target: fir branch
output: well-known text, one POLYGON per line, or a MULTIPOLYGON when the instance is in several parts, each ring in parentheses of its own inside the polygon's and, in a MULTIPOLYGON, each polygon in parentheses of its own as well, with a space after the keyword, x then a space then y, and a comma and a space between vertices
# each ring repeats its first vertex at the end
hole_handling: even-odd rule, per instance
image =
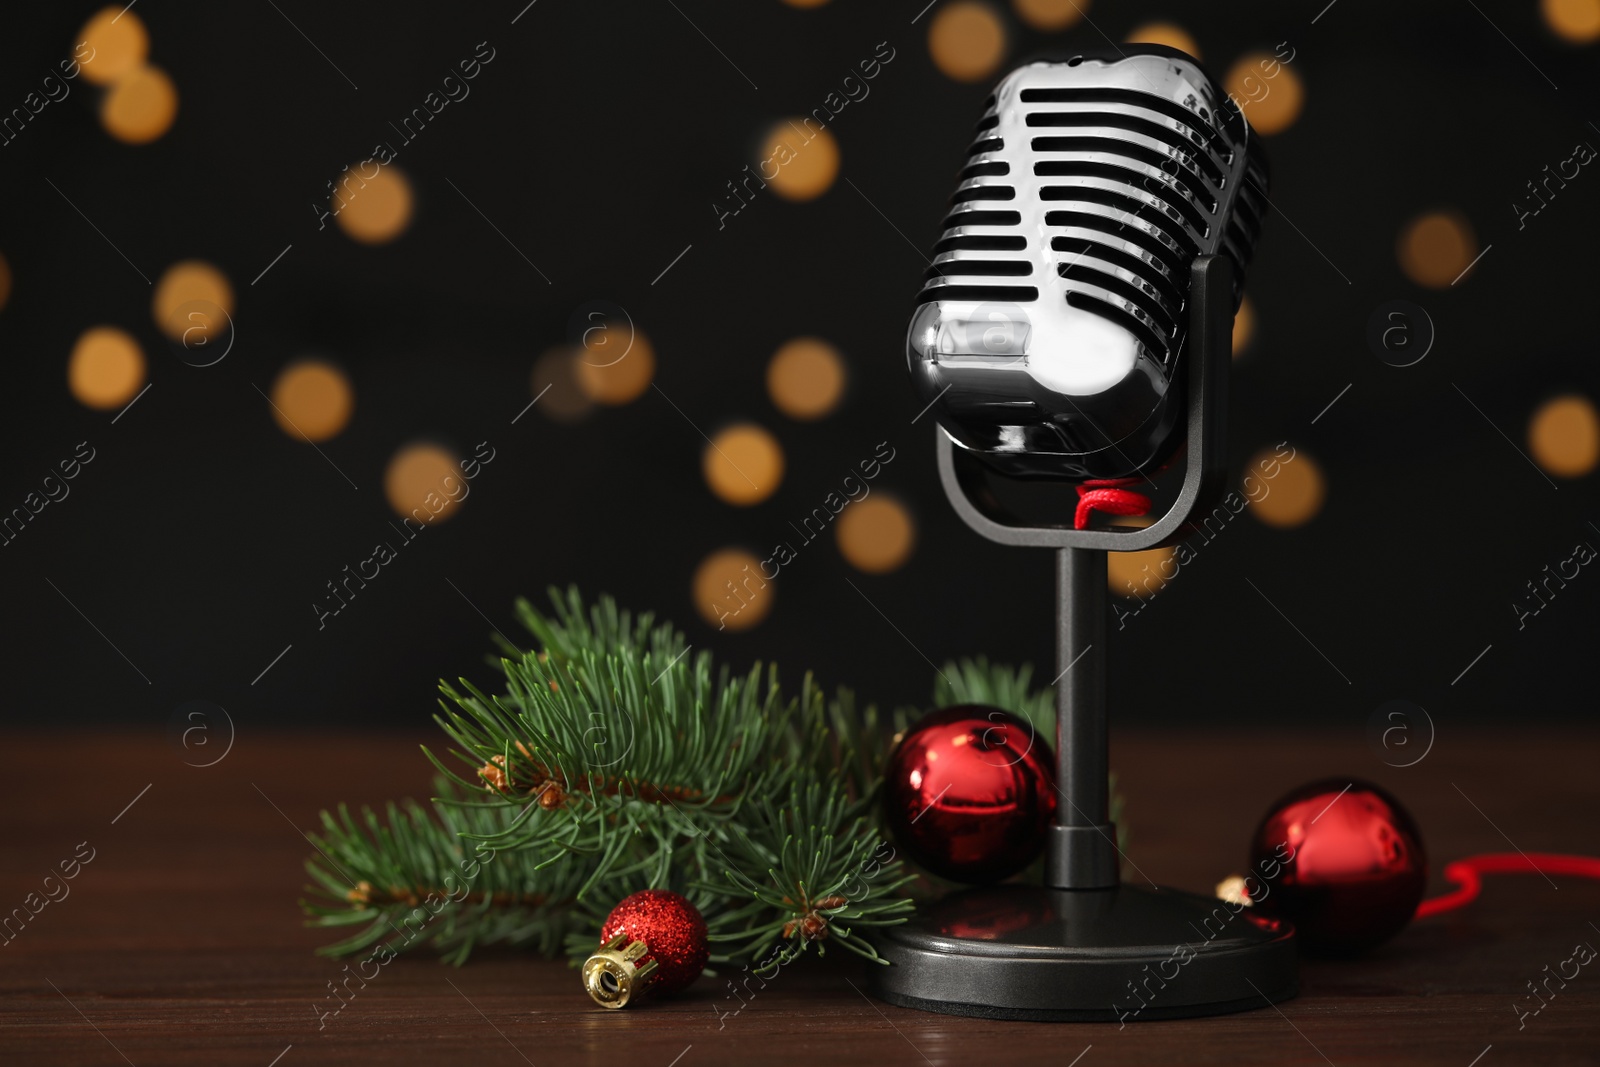
POLYGON ((537 644, 531 651, 501 643, 504 693, 490 696, 468 682, 443 685, 439 724, 453 743, 445 758, 424 750, 441 773, 433 806, 389 805, 385 817, 324 814, 318 855, 307 864, 322 900, 305 904, 314 926, 366 925, 357 935, 322 950, 338 956, 385 944, 395 951, 431 945, 459 964, 475 945, 500 941, 581 956, 593 950, 602 917, 616 901, 642 888, 667 888, 686 894, 708 919, 714 961, 769 967, 830 940, 871 959, 877 956, 862 932, 900 921, 913 905, 895 892, 908 879, 870 820, 888 744, 884 732, 905 713, 884 720, 843 691, 830 701, 807 675, 798 697, 784 697, 774 670, 734 675, 704 651, 690 658, 682 633, 648 615, 632 616, 605 597, 587 611, 577 593, 553 594, 554 618, 519 601, 518 612, 537 644))

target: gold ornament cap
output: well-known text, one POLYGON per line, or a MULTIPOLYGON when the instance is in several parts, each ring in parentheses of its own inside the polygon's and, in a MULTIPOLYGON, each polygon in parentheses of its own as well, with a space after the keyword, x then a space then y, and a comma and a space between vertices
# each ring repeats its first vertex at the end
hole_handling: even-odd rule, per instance
POLYGON ((621 1009, 646 990, 659 968, 654 958, 641 965, 636 962, 651 951, 644 940, 629 940, 627 933, 617 933, 584 962, 582 969, 584 987, 596 1004, 608 1009, 621 1009))

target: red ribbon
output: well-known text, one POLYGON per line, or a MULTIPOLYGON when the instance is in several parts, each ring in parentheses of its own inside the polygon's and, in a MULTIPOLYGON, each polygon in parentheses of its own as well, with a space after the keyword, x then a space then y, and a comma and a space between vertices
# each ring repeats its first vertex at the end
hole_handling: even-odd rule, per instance
POLYGON ((1518 852, 1486 854, 1473 856, 1447 864, 1443 871, 1444 877, 1458 887, 1449 893, 1421 902, 1413 917, 1418 919, 1462 908, 1480 895, 1483 874, 1539 873, 1545 875, 1558 874, 1600 879, 1600 859, 1573 855, 1538 853, 1526 854, 1518 852))
POLYGON ((1136 477, 1115 479, 1099 479, 1086 481, 1076 488, 1079 498, 1074 517, 1074 527, 1079 530, 1086 529, 1093 512, 1100 511, 1116 515, 1143 515, 1148 513, 1151 507, 1151 499, 1145 495, 1122 488, 1137 483, 1140 479, 1136 477))

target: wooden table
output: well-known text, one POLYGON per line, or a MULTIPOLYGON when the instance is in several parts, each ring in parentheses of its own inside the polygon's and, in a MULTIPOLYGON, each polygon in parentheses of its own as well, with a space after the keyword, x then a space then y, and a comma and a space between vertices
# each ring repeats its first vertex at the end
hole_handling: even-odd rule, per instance
MULTIPOLYGON (((323 806, 426 793, 429 771, 414 739, 368 734, 245 735, 217 765, 195 769, 159 738, 83 732, 75 735, 4 735, 0 914, 20 905, 60 861, 94 850, 61 901, 49 904, 0 950, 0 1064, 279 1064, 627 1064, 631 1067, 696 1067, 717 1063, 1167 1065, 1328 1064, 1555 1065, 1600 1063, 1600 967, 1585 970, 1520 1031, 1513 1005, 1580 940, 1600 944, 1600 884, 1530 875, 1492 880, 1471 910, 1422 922, 1367 958, 1351 962, 1304 962, 1302 996, 1277 1008, 1191 1021, 1080 1025, 1018 1024, 931 1015, 887 1006, 862 995, 862 972, 836 955, 790 967, 736 1015, 717 1022, 726 989, 709 978, 673 1001, 612 1014, 591 1005, 568 966, 509 951, 484 952, 459 971, 422 956, 395 961, 319 1032, 317 1005, 340 966, 311 954, 327 935, 303 927, 297 906, 308 847, 301 834, 323 806)), ((1244 864, 1245 841, 1263 810, 1280 793, 1315 776, 1361 774, 1397 792, 1423 827, 1435 875, 1445 860, 1475 852, 1521 849, 1600 854, 1596 798, 1600 734, 1558 736, 1516 726, 1494 736, 1460 737, 1444 726, 1432 752, 1414 768, 1390 769, 1375 757, 1358 728, 1334 737, 1248 739, 1222 732, 1116 738, 1113 755, 1128 803, 1131 861, 1157 882, 1201 891, 1244 864)))

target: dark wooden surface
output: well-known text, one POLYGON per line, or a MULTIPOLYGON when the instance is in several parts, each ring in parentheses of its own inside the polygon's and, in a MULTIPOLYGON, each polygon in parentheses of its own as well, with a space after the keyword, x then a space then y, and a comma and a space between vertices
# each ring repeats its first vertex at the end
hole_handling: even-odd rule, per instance
MULTIPOLYGON (((1471 911, 1421 922, 1366 959, 1304 963, 1302 996, 1282 1006, 1213 1019, 1116 1025, 1017 1024, 938 1016, 889 1007, 863 996, 861 972, 833 956, 792 966, 733 1017, 721 982, 706 978, 679 999, 613 1014, 592 1007, 567 966, 511 952, 484 953, 459 971, 422 956, 394 961, 320 1031, 317 1010, 340 966, 311 954, 326 935, 303 928, 297 906, 308 847, 301 836, 323 806, 426 793, 429 772, 412 739, 350 734, 244 736, 215 767, 184 767, 180 751, 144 737, 2 736, 0 913, 9 913, 84 841, 95 850, 63 901, 47 905, 0 953, 0 1063, 9 1064, 473 1064, 615 1064, 691 1067, 720 1063, 1025 1064, 1216 1064, 1437 1064, 1453 1066, 1600 1064, 1600 967, 1587 968, 1520 1031, 1513 1005, 1581 940, 1600 945, 1600 884, 1534 875, 1494 879, 1471 911)), ((1245 840, 1266 805, 1287 788, 1321 775, 1364 775, 1396 791, 1425 832, 1437 891, 1443 861, 1477 851, 1521 850, 1599 853, 1600 737, 1511 728, 1496 736, 1457 737, 1445 726, 1431 754, 1408 770, 1384 767, 1356 729, 1336 737, 1243 740, 1227 731, 1116 739, 1113 756, 1128 800, 1132 863, 1159 883, 1200 890, 1244 864, 1245 840)))

